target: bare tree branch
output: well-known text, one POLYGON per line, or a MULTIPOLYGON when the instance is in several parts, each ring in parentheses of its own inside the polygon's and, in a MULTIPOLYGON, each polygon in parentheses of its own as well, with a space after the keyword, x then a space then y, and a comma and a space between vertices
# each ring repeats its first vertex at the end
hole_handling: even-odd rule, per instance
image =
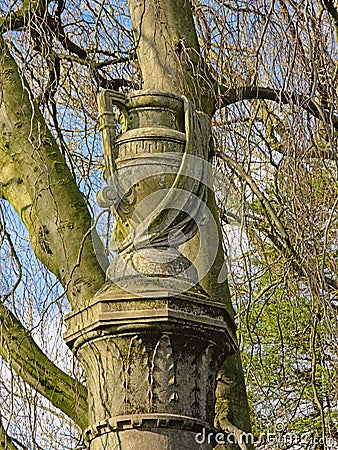
POLYGON ((222 102, 220 106, 224 107, 245 100, 270 100, 278 103, 287 104, 294 104, 298 105, 318 119, 323 120, 329 124, 332 124, 334 128, 338 130, 338 116, 331 114, 330 113, 327 108, 319 104, 311 98, 307 98, 305 95, 292 92, 289 93, 282 90, 267 88, 269 87, 251 86, 240 86, 240 87, 228 90, 223 87, 223 93, 221 97, 222 102))
POLYGON ((331 17, 335 27, 335 31, 337 40, 338 42, 338 10, 333 1, 334 0, 322 0, 325 7, 331 17))
MULTIPOLYGON (((1 415, 0 416, 0 450, 19 450, 17 449, 19 448, 14 445, 14 439, 10 436, 8 434, 4 427, 2 422, 1 415)), ((23 445, 19 443, 20 447, 21 448, 25 450, 27 448, 23 446, 23 445)))
MULTIPOLYGON (((83 197, 76 184, 53 136, 50 132, 41 113, 34 102, 26 82, 20 74, 16 64, 3 41, 1 42, 0 71, 2 75, 2 106, 0 116, 0 123, 4 125, 4 133, 0 138, 0 153, 4 154, 1 161, 9 167, 15 179, 21 179, 19 183, 10 183, 6 198, 10 199, 19 216, 24 222, 30 234, 34 249, 37 255, 67 288, 67 294, 70 301, 79 302, 85 298, 90 299, 103 283, 105 276, 97 260, 92 238, 91 229, 91 218, 83 197), (13 192, 14 188, 25 191, 26 195, 22 197, 13 192), (85 256, 78 261, 82 246, 86 248, 85 256), (86 281, 88 273, 91 273, 91 282, 86 281), (14 138, 8 143, 9 136, 14 138), (47 204, 51 209, 46 208, 47 204)), ((8 171, 2 173, 7 175, 8 171)))
POLYGON ((27 26, 34 16, 42 14, 45 9, 46 3, 44 0, 36 0, 28 2, 24 0, 23 7, 16 11, 12 11, 5 15, 0 18, 0 31, 3 32, 10 30, 18 31, 27 26))
MULTIPOLYGON (((241 179, 247 183, 260 202, 266 213, 266 217, 271 225, 271 230, 261 230, 265 234, 266 234, 279 251, 286 257, 291 259, 294 270, 302 277, 307 276, 308 274, 295 248, 292 246, 288 232, 284 225, 274 210, 270 202, 263 192, 259 188, 257 184, 253 179, 243 168, 238 162, 226 155, 218 152, 216 156, 222 159, 224 162, 232 167, 241 179)), ((328 287, 334 290, 337 289, 338 283, 337 281, 324 275, 323 278, 328 287)))
POLYGON ((21 378, 38 392, 46 397, 53 405, 61 410, 83 429, 87 424, 87 393, 86 389, 83 385, 66 374, 51 362, 48 358, 37 345, 31 335, 21 323, 6 306, 0 302, 0 354, 21 378))

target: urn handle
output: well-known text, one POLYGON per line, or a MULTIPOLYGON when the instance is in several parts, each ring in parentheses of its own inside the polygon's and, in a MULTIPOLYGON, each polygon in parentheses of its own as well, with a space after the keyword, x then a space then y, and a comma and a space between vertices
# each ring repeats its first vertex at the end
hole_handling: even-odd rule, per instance
POLYGON ((112 175, 115 169, 115 160, 117 157, 115 146, 116 130, 115 112, 113 110, 113 106, 117 106, 121 111, 123 115, 127 116, 127 99, 125 94, 111 90, 105 90, 99 93, 98 98, 99 126, 102 133, 103 152, 105 168, 103 175, 106 180, 112 175))

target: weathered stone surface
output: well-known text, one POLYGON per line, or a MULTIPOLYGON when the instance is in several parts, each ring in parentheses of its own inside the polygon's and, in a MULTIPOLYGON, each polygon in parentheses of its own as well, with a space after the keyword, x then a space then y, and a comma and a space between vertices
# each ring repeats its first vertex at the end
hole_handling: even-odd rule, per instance
MULTIPOLYGON (((75 349, 92 334, 99 337, 107 328, 112 333, 119 333, 119 330, 127 328, 137 330, 141 327, 150 329, 175 330, 181 331, 186 328, 188 334, 195 336, 205 335, 205 339, 214 339, 216 344, 219 341, 224 353, 232 353, 236 347, 235 331, 233 322, 229 319, 226 307, 222 304, 210 300, 198 287, 190 285, 191 289, 185 283, 186 291, 182 292, 182 285, 177 281, 178 287, 176 293, 166 279, 152 278, 147 285, 142 278, 139 287, 142 291, 137 294, 137 284, 133 278, 133 291, 125 290, 120 286, 110 283, 97 293, 90 304, 67 315, 66 321, 68 325, 68 330, 65 336, 69 344, 75 349)), ((126 282, 127 287, 131 286, 126 282)))
POLYGON ((192 263, 180 254, 178 247, 188 241, 196 232, 205 215, 205 203, 208 181, 208 172, 204 162, 207 156, 209 139, 209 118, 204 114, 196 111, 193 105, 186 99, 170 92, 149 90, 133 92, 127 95, 110 91, 104 91, 99 98, 101 124, 105 153, 107 185, 99 193, 97 199, 102 206, 111 208, 116 219, 111 248, 120 252, 107 271, 108 278, 113 281, 126 276, 174 276, 183 278, 196 284, 198 280, 197 273, 192 263), (122 124, 122 133, 117 137, 112 112, 114 105, 118 107, 118 115, 122 124))
POLYGON ((221 360, 236 350, 235 330, 223 305, 212 302, 195 287, 189 292, 176 294, 157 289, 137 297, 113 284, 108 284, 86 308, 70 314, 67 318, 68 331, 65 337, 83 366, 87 376, 88 398, 91 414, 89 421, 91 425, 84 433, 91 449, 102 449, 99 443, 108 440, 113 449, 117 438, 105 434, 118 434, 124 443, 122 449, 137 448, 129 445, 138 436, 140 440, 138 449, 146 449, 150 439, 158 438, 162 443, 150 448, 166 449, 178 448, 209 448, 207 444, 203 447, 194 441, 194 436, 204 428, 211 428, 213 424, 215 381, 218 366, 221 360), (175 442, 175 433, 181 435, 182 447, 175 442), (147 439, 141 436, 140 430, 145 430, 147 439), (191 430, 182 432, 185 438, 176 430, 191 430))
POLYGON ((208 171, 205 164, 209 138, 209 119, 184 98, 172 93, 157 91, 139 91, 126 95, 106 90, 99 99, 105 154, 107 186, 101 190, 98 200, 102 206, 111 208, 115 216, 115 230, 110 247, 117 253, 106 273, 109 281, 88 304, 68 315, 66 341, 81 362, 87 377, 90 426, 84 432, 85 440, 90 450, 116 449, 129 450, 177 450, 212 449, 210 441, 199 443, 196 434, 213 428, 216 374, 220 363, 237 349, 234 325, 224 305, 209 299, 198 283, 198 273, 192 262, 182 255, 178 248, 193 236, 207 215, 205 202, 208 185, 208 171), (116 136, 113 105, 117 106, 123 133, 116 136))

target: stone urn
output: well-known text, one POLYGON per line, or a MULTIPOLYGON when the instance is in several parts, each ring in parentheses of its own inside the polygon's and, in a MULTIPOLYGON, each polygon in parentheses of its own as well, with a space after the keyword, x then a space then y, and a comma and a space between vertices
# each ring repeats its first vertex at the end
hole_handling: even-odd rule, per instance
POLYGON ((66 318, 67 330, 65 337, 67 343, 81 363, 87 379, 89 413, 88 417, 89 427, 83 432, 86 445, 90 450, 211 450, 213 446, 212 438, 218 432, 214 428, 215 387, 217 370, 224 359, 235 352, 237 348, 234 324, 225 305, 209 297, 199 286, 197 272, 192 262, 182 255, 182 247, 209 217, 205 202, 208 189, 208 168, 206 155, 209 138, 209 118, 196 110, 188 100, 173 93, 158 91, 137 91, 126 95, 112 91, 104 91, 99 97, 100 122, 102 131, 107 184, 97 196, 101 205, 112 209, 115 219, 111 248, 116 254, 108 270, 108 281, 88 303, 71 312, 66 318))
POLYGON ((114 231, 111 240, 110 248, 117 253, 107 272, 108 278, 114 282, 133 278, 138 280, 150 277, 156 277, 179 280, 195 286, 198 281, 197 271, 192 263, 180 253, 179 247, 192 238, 201 223, 207 219, 207 209, 205 205, 206 187, 208 183, 205 158, 207 154, 209 137, 209 119, 207 115, 196 111, 191 103, 185 98, 170 92, 149 90, 143 90, 124 94, 113 91, 104 91, 99 96, 100 125, 102 130, 107 184, 96 197, 100 206, 112 208, 115 218, 114 231))

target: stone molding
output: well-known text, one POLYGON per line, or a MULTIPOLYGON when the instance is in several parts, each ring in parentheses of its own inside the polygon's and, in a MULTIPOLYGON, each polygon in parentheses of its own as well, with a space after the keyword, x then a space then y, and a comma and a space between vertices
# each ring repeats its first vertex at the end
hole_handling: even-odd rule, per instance
POLYGON ((216 430, 206 422, 191 417, 174 414, 152 413, 154 414, 137 414, 118 416, 110 418, 94 424, 83 432, 86 443, 88 443, 95 438, 101 436, 106 433, 135 429, 145 429, 168 428, 180 430, 188 430, 197 433, 201 432, 204 429, 216 433, 216 430))
MULTIPOLYGON (((159 280, 159 287, 156 286, 154 278, 152 290, 148 289, 149 285, 143 284, 144 291, 139 296, 124 290, 115 284, 109 284, 97 293, 89 305, 71 313, 66 316, 67 331, 64 336, 66 342, 74 350, 85 341, 101 335, 107 330, 111 333, 132 330, 137 330, 139 326, 150 329, 162 327, 163 330, 174 329, 185 327, 192 333, 196 335, 205 334, 212 337, 222 345, 227 348, 226 353, 233 353, 237 350, 236 330, 233 322, 228 315, 227 308, 221 303, 213 301, 198 291, 198 287, 191 286, 191 290, 175 294, 175 291, 163 289, 163 280, 159 280)), ((164 287, 170 287, 172 280, 170 280, 170 285, 164 287)))

